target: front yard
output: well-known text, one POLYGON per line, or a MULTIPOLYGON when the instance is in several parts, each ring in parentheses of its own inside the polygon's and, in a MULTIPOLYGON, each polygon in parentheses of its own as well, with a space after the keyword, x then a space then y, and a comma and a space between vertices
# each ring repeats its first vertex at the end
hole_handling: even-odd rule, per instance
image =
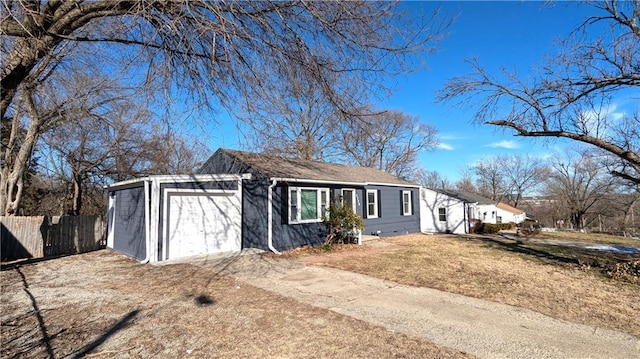
MULTIPOLYGON (((468 356, 458 351, 438 346, 426 340, 400 334, 330 311, 310 306, 252 286, 220 274, 216 268, 184 264, 166 266, 142 265, 115 252, 104 250, 18 266, 4 266, 1 275, 1 358, 153 357, 246 358, 266 357, 297 358, 313 357, 358 358, 460 358, 468 356)), ((556 318, 618 330, 640 337, 640 286, 636 267, 626 267, 622 264, 640 260, 640 254, 607 253, 540 243, 521 243, 496 237, 437 235, 408 235, 385 239, 363 246, 343 246, 338 250, 323 253, 320 249, 301 249, 288 252, 284 257, 314 265, 324 265, 361 273, 413 286, 428 287, 530 309, 556 318)))
POLYGON ((609 253, 534 243, 517 243, 511 240, 497 238, 468 237, 447 235, 424 235, 418 234, 384 239, 377 246, 389 248, 385 251, 376 250, 371 253, 358 249, 312 256, 302 255, 299 259, 307 262, 361 273, 408 285, 428 287, 530 309, 552 317, 619 330, 640 337, 640 285, 636 266, 626 267, 620 263, 640 260, 640 254, 609 253))
POLYGON ((290 358, 461 358, 468 357, 458 351, 437 346, 425 340, 400 334, 326 310, 313 307, 245 284, 207 269, 187 264, 166 266, 142 265, 119 254, 107 250, 49 260, 17 267, 7 266, 1 271, 1 358, 108 358, 112 357, 141 358, 262 358, 267 357, 290 358))

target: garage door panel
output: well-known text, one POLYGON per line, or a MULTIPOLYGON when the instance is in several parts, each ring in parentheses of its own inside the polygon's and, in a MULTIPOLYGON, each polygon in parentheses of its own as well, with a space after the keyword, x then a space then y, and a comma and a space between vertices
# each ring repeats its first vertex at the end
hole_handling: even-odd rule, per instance
POLYGON ((237 251, 241 250, 241 201, 237 194, 230 195, 226 194, 170 194, 169 199, 169 219, 168 231, 169 249, 168 258, 174 258, 222 252, 237 251))

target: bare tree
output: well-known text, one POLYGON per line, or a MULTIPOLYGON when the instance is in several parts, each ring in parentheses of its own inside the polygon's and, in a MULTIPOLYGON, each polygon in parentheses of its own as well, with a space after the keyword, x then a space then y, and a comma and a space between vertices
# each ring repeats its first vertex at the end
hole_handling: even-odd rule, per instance
POLYGON ((401 177, 411 177, 418 168, 417 161, 417 156, 420 151, 434 149, 437 143, 436 135, 437 131, 435 127, 420 122, 418 118, 410 116, 399 111, 386 111, 364 117, 359 120, 344 122, 339 130, 339 139, 341 143, 341 148, 344 152, 346 161, 351 160, 361 166, 376 168, 401 177))
POLYGON ((241 118, 253 130, 249 135, 255 147, 260 151, 283 156, 308 160, 324 160, 338 152, 338 147, 334 137, 334 132, 337 122, 345 118, 331 103, 320 88, 308 79, 302 69, 290 68, 287 75, 288 83, 270 83, 266 85, 274 89, 266 92, 263 97, 248 99, 243 105, 247 114, 241 118))
POLYGON ((507 196, 507 190, 508 186, 506 180, 503 165, 497 157, 487 157, 473 165, 473 170, 475 171, 476 181, 476 191, 482 196, 489 198, 494 201, 499 201, 507 196))
POLYGON ((618 164, 610 173, 632 182, 640 183, 640 137, 638 131, 640 123, 637 105, 632 114, 624 113, 621 120, 615 110, 618 97, 630 97, 637 104, 637 90, 640 83, 640 70, 637 63, 640 52, 640 1, 617 1, 613 0, 596 3, 588 2, 593 7, 595 15, 584 20, 580 27, 570 34, 563 43, 562 52, 546 60, 540 71, 523 77, 505 70, 498 76, 492 75, 481 66, 477 60, 469 61, 474 71, 472 75, 456 77, 448 81, 437 97, 442 101, 457 100, 460 106, 476 105, 475 121, 514 130, 519 136, 552 138, 561 137, 592 145, 609 153, 618 159, 618 164))
POLYGON ((422 186, 426 188, 433 189, 442 189, 449 190, 454 188, 454 184, 449 181, 446 177, 442 176, 439 172, 435 171, 430 171, 423 169, 418 169, 415 173, 413 180, 422 186))
POLYGON ((408 14, 399 12, 393 2, 282 2, 276 1, 246 2, 172 1, 168 0, 128 1, 97 0, 93 1, 3 1, 0 14, 0 50, 5 56, 0 67, 0 118, 12 118, 12 129, 24 123, 27 133, 20 141, 11 134, 0 172, 0 213, 15 214, 23 189, 22 177, 39 135, 62 123, 77 106, 75 95, 59 93, 57 107, 45 102, 58 82, 75 80, 73 68, 98 64, 101 72, 120 80, 120 84, 149 91, 153 94, 166 93, 166 103, 190 101, 194 108, 233 107, 243 98, 258 98, 265 93, 267 82, 288 80, 283 76, 291 66, 300 68, 338 111, 349 112, 354 99, 343 95, 340 88, 326 78, 338 74, 345 80, 364 84, 368 95, 384 89, 385 77, 414 68, 431 41, 440 35, 440 23, 424 19, 410 19, 408 14), (151 83, 163 85, 164 92, 159 92, 151 83))
MULTIPOLYGON (((137 107, 134 103, 120 104, 98 117, 81 118, 57 127, 43 135, 44 147, 40 152, 46 152, 49 162, 47 167, 52 173, 51 177, 64 188, 67 183, 71 189, 70 205, 65 206, 65 214, 77 215, 84 214, 82 209, 85 202, 96 202, 96 198, 84 198, 85 189, 99 188, 113 181, 120 181, 146 175, 173 173, 192 173, 196 166, 196 158, 191 147, 181 138, 176 137, 172 131, 163 131, 155 126, 150 114, 143 108, 137 107)), ((102 197, 102 193, 91 190, 90 195, 102 197)))
POLYGON ((547 165, 543 160, 525 155, 500 155, 496 157, 496 161, 501 166, 505 183, 505 191, 504 196, 509 199, 512 205, 517 207, 524 195, 535 194, 537 190, 541 188, 549 173, 549 169, 547 165))
POLYGON ((597 204, 608 199, 613 192, 614 182, 609 174, 604 171, 597 158, 591 153, 584 151, 572 151, 563 156, 556 157, 547 184, 546 192, 555 197, 565 212, 575 229, 582 230, 586 224, 586 215, 595 208, 597 204))
POLYGON ((473 176, 474 178, 474 172, 471 167, 467 167, 460 170, 460 175, 458 180, 454 184, 454 188, 459 191, 462 191, 472 193, 479 193, 475 186, 473 176))
POLYGON ((133 93, 125 88, 119 86, 106 76, 98 76, 92 70, 96 68, 86 64, 84 70, 77 64, 69 64, 64 67, 73 70, 76 75, 73 79, 62 78, 40 84, 37 88, 27 87, 21 91, 21 96, 17 98, 16 109, 11 115, 11 119, 8 125, 9 135, 4 148, 2 167, 0 171, 0 209, 6 214, 12 214, 17 211, 24 191, 24 177, 39 138, 41 134, 68 123, 84 118, 90 118, 99 117, 113 105, 126 100, 133 93))

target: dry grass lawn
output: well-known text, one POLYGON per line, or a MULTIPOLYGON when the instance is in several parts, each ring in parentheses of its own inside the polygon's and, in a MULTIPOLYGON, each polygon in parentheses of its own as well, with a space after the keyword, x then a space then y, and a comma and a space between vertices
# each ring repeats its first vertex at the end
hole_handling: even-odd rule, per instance
MULTIPOLYGON (((409 285, 428 287, 530 309, 552 317, 619 330, 640 337, 640 284, 631 282, 623 278, 617 279, 606 277, 596 268, 581 262, 579 250, 574 248, 565 253, 563 247, 535 244, 517 244, 512 241, 469 239, 457 236, 417 234, 382 240, 393 244, 393 250, 348 256, 345 252, 326 255, 321 259, 312 262, 365 274, 409 285), (578 259, 571 257, 577 255, 578 259)), ((640 255, 625 255, 623 260, 640 260, 640 255)), ((601 252, 589 251, 588 256, 607 256, 601 252)), ((606 261, 616 261, 618 257, 607 257, 606 261)))
POLYGON ((313 307, 239 282, 231 278, 219 275, 212 270, 186 264, 167 266, 142 265, 113 252, 105 250, 96 252, 66 257, 15 267, 5 267, 1 273, 2 289, 0 304, 1 358, 181 358, 185 357, 206 358, 462 358, 469 357, 458 351, 437 346, 425 340, 404 335, 326 310, 313 307))
POLYGON ((640 240, 627 237, 597 233, 586 233, 576 232, 560 231, 558 232, 544 232, 538 235, 539 238, 573 241, 580 241, 601 244, 617 244, 631 246, 640 247, 640 240))

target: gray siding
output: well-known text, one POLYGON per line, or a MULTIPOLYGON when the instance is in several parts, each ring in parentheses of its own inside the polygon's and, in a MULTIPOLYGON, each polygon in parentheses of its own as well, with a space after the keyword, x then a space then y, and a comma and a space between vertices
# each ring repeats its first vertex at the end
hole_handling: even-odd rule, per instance
MULTIPOLYGON (((379 207, 379 218, 364 218, 365 226, 363 233, 369 235, 392 236, 420 232, 420 224, 419 191, 417 188, 403 187, 379 186, 367 186, 366 189, 379 190, 379 207), (407 216, 402 215, 402 191, 411 191, 412 195, 412 216, 407 216)), ((362 206, 366 205, 366 198, 363 194, 362 199, 362 206)), ((365 214, 363 209, 361 215, 365 214)))
POLYGON ((268 187, 270 183, 267 178, 256 173, 253 168, 245 163, 237 160, 223 151, 217 150, 197 172, 201 174, 240 174, 249 173, 253 175, 253 179, 249 180, 243 180, 243 188, 242 201, 243 205, 242 214, 242 248, 254 248, 268 250, 268 216, 267 212, 268 204, 268 187))
MULTIPOLYGON (((343 185, 323 185, 312 183, 278 183, 273 192, 273 243, 276 249, 285 250, 306 245, 317 245, 323 243, 326 235, 326 226, 322 223, 288 224, 288 185, 299 187, 330 188, 331 201, 337 200, 343 188, 356 189, 356 213, 365 219, 365 234, 375 233, 379 230, 381 236, 389 236, 410 233, 416 233, 420 231, 419 209, 419 193, 418 188, 390 186, 368 186, 367 189, 376 189, 380 191, 379 198, 379 208, 380 218, 372 219, 366 219, 366 203, 365 188, 359 186, 343 185), (404 217, 401 212, 401 194, 402 190, 410 190, 412 194, 412 202, 413 215, 404 217)), ((200 168, 199 173, 208 174, 224 173, 233 174, 249 173, 253 174, 253 179, 243 181, 243 248, 253 248, 268 249, 267 238, 268 234, 267 217, 267 195, 269 183, 268 176, 259 173, 249 165, 238 160, 222 151, 218 151, 200 168)))
POLYGON ((145 214, 144 187, 137 187, 111 192, 115 197, 115 217, 113 225, 114 240, 113 245, 113 249, 138 259, 140 260, 144 259, 146 255, 145 224, 145 214))
MULTIPOLYGON (((284 184, 280 184, 274 188, 273 199, 273 238, 274 246, 279 250, 285 250, 308 245, 318 245, 323 243, 326 235, 326 226, 320 222, 316 223, 288 224, 288 190, 289 186, 284 184)), ((300 187, 304 187, 327 188, 314 184, 305 184, 297 183, 293 186, 300 187)))
POLYGON ((199 174, 240 174, 249 173, 255 176, 265 178, 258 173, 249 165, 236 159, 235 157, 230 156, 223 151, 217 150, 198 171, 199 174))
POLYGON ((268 203, 268 188, 269 182, 265 180, 244 180, 243 185, 242 235, 242 248, 255 248, 268 250, 268 217, 267 213, 268 203))

